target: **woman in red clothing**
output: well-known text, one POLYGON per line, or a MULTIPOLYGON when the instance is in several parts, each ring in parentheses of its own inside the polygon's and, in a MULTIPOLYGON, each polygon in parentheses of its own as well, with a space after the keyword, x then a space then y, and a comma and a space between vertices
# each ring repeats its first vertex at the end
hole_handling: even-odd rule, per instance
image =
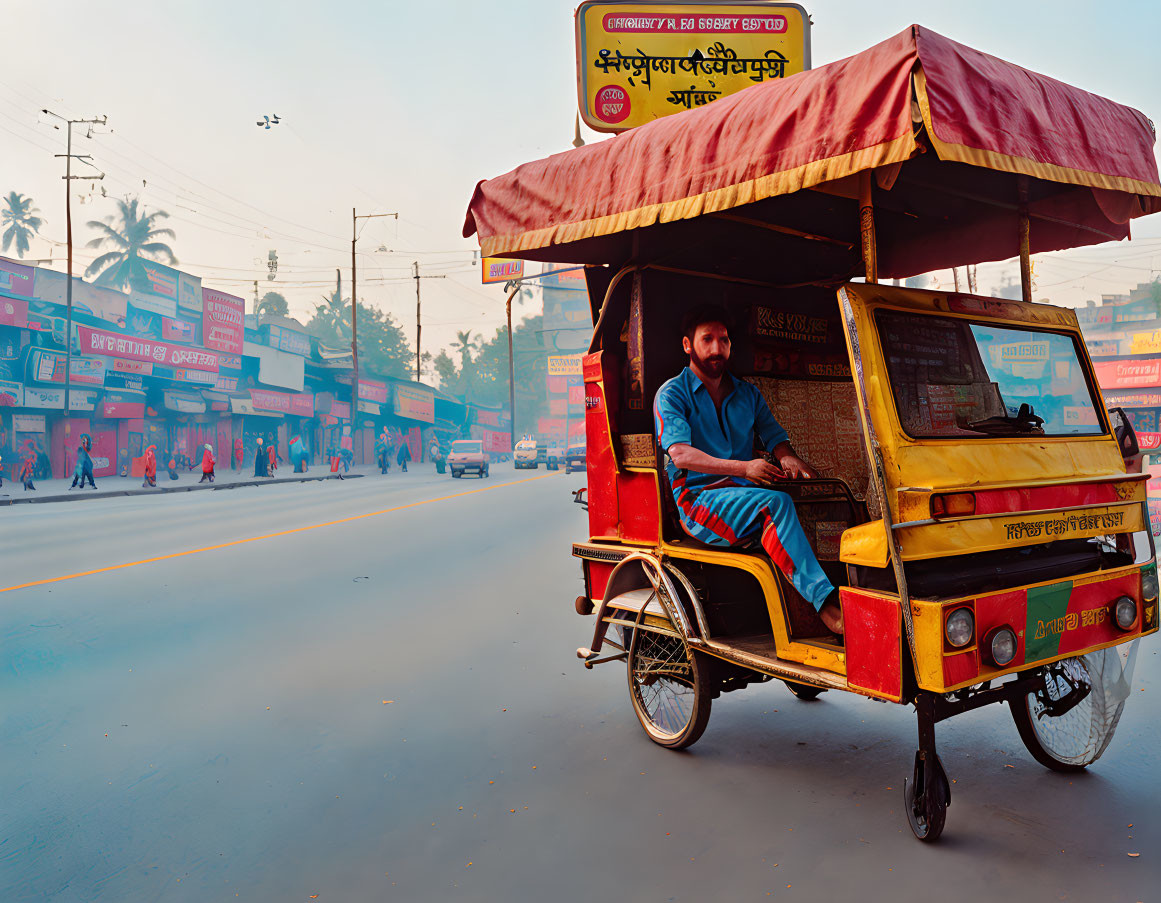
POLYGON ((152 487, 156 486, 156 479, 157 463, 155 454, 156 446, 152 445, 145 450, 145 466, 143 487, 152 487))
POLYGON ((200 482, 214 482, 215 472, 215 459, 210 445, 206 444, 203 451, 201 464, 202 476, 200 482))
POLYGON ((237 469, 240 471, 243 467, 244 457, 243 438, 236 438, 234 444, 234 455, 236 462, 237 469))

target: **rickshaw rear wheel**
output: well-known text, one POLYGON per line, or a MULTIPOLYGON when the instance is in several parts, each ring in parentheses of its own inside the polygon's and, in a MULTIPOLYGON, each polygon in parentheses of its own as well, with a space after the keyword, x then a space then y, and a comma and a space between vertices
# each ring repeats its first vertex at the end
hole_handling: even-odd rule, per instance
POLYGON ((1009 706, 1021 740, 1028 751, 1039 764, 1059 773, 1076 773, 1084 770, 1099 758, 1111 741, 1123 709, 1124 700, 1116 701, 1110 698, 1099 676, 1091 674, 1088 662, 1090 656, 1079 656, 1057 662, 1042 669, 1044 684, 1033 692, 1010 698, 1009 706))
POLYGON ((659 745, 671 749, 683 749, 697 741, 705 731, 710 715, 713 695, 710 689, 712 678, 710 663, 674 632, 663 632, 640 626, 626 632, 632 634, 628 639, 627 673, 631 701, 636 715, 648 737, 659 745))
POLYGON ((812 685, 785 680, 784 683, 790 692, 798 699, 804 701, 812 701, 818 698, 821 693, 825 692, 825 688, 817 687, 812 685))

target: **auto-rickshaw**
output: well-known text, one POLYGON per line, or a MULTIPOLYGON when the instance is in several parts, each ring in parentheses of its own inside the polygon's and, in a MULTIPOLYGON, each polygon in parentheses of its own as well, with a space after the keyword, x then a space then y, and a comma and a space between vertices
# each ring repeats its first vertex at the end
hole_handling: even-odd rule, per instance
POLYGON ((934 742, 936 722, 991 703, 1007 703, 1026 749, 1044 766, 1063 773, 1084 769, 1105 751, 1125 702, 1137 638, 1158 630, 1158 580, 1146 505, 1146 477, 1124 463, 1138 452, 1128 421, 1107 413, 1073 311, 1032 301, 1031 254, 1129 237, 1129 219, 1161 209, 1152 125, 1141 113, 913 27, 867 51, 519 168, 477 186, 463 232, 479 233, 483 254, 585 264, 595 327, 584 361, 589 536, 572 546, 585 578, 577 613, 596 616, 592 641, 576 652, 586 666, 625 660, 632 706, 648 737, 662 746, 681 749, 699 739, 718 694, 777 678, 803 701, 835 689, 917 708, 918 750, 904 792, 907 820, 918 839, 934 842, 941 834, 952 792, 934 742), (731 372, 756 384, 800 453, 823 477, 784 483, 819 562, 839 591, 846 633, 833 636, 757 545, 704 545, 687 534, 677 516, 651 414, 653 396, 685 363, 678 323, 686 309, 708 299, 733 316, 731 372), (884 280, 1014 256, 1020 261, 1022 301, 902 287, 884 280))

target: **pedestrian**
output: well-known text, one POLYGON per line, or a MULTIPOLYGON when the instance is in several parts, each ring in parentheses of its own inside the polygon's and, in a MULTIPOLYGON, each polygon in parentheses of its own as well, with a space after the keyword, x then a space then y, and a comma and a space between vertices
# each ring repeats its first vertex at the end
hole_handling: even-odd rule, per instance
POLYGON ((294 465, 294 473, 305 473, 307 470, 307 462, 308 454, 305 443, 300 436, 295 436, 290 443, 289 449, 290 457, 294 465))
POLYGON ((244 451, 243 440, 239 436, 234 443, 234 457, 236 464, 235 469, 240 471, 243 469, 244 459, 244 451))
POLYGON ((269 459, 261 437, 258 436, 255 456, 254 477, 268 477, 269 459))
POLYGON ((92 472, 92 461, 83 439, 77 450, 77 460, 74 472, 74 476, 70 490, 79 486, 83 490, 87 480, 95 490, 92 472))
POLYGON ((25 454, 19 474, 25 491, 32 490, 37 490, 33 482, 38 459, 37 449, 30 444, 32 443, 28 443, 24 446, 25 454))
POLYGON ((345 472, 349 472, 351 464, 353 463, 353 450, 344 446, 341 448, 340 453, 341 461, 345 472))
POLYGON ((389 472, 390 463, 388 439, 386 427, 384 427, 379 436, 376 437, 375 448, 378 464, 383 475, 389 472))
POLYGON ((94 477, 94 468, 91 455, 92 445, 92 439, 90 435, 86 434, 82 434, 81 439, 81 443, 84 450, 81 488, 84 488, 86 478, 92 488, 96 489, 94 477))
POLYGON ((205 444, 202 456, 201 466, 202 476, 199 483, 208 481, 213 484, 215 476, 215 465, 216 461, 210 444, 205 444))
POLYGON ((275 440, 271 439, 268 448, 268 476, 274 477, 279 464, 282 460, 277 449, 277 444, 275 440))
POLYGON ((171 454, 167 462, 167 470, 169 478, 172 481, 178 480, 179 476, 177 469, 180 463, 179 456, 171 453, 171 454))
POLYGON ((408 472, 408 463, 412 458, 410 448, 408 443, 404 441, 400 441, 397 456, 397 460, 401 467, 402 472, 408 472))
POLYGON ((156 487, 156 482, 157 465, 156 456, 156 445, 150 445, 145 451, 144 473, 143 488, 156 487))
POLYGON ((437 473, 442 474, 446 473, 446 457, 438 441, 434 440, 429 450, 429 456, 434 463, 437 473))

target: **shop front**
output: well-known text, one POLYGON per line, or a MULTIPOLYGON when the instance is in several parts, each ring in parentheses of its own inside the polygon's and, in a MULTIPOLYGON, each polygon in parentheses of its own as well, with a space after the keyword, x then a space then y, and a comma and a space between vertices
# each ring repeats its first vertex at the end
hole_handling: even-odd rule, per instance
POLYGON ((143 390, 125 389, 107 389, 95 413, 92 422, 94 474, 98 476, 111 476, 129 468, 133 458, 141 457, 144 450, 144 425, 146 394, 143 390))

